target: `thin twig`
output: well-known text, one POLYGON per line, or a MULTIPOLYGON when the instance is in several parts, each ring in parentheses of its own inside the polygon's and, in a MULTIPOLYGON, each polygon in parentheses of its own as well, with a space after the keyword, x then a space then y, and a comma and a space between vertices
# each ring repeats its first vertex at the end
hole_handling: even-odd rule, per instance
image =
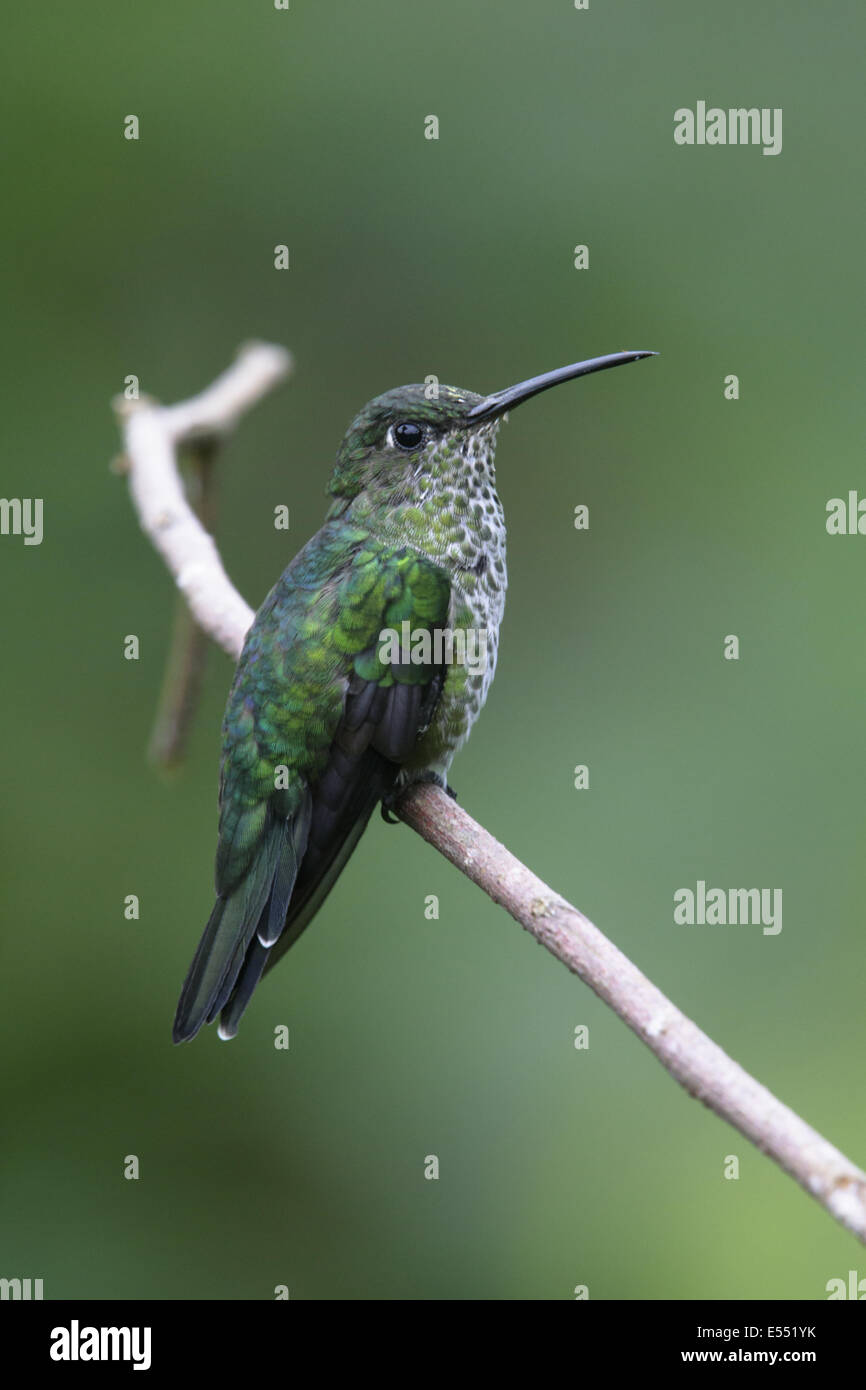
MULTIPOLYGON (((528 930, 535 939, 578 976, 625 1021, 679 1083, 737 1129, 792 1176, 843 1225, 866 1243, 866 1174, 733 1061, 663 995, 584 915, 554 892, 437 787, 427 784, 409 788, 395 807, 399 816, 528 930)), ((288 372, 291 360, 283 349, 260 345, 244 350, 235 365, 200 396, 167 410, 145 401, 120 410, 131 495, 143 529, 166 561, 202 630, 237 659, 253 614, 226 576, 215 546, 185 501, 174 454, 178 445, 193 438, 219 438, 249 406, 288 372)))
MULTIPOLYGON (((183 760, 202 692, 210 639, 194 620, 184 598, 177 594, 168 657, 148 749, 148 756, 153 763, 164 770, 172 770, 183 760)), ((186 480, 189 499, 202 525, 212 535, 216 529, 216 440, 209 439, 190 444, 186 480)))
POLYGON ((400 817, 503 908, 619 1015, 665 1066, 675 1080, 779 1164, 845 1226, 866 1240, 866 1174, 854 1167, 846 1157, 737 1064, 672 1003, 576 908, 559 896, 442 791, 424 784, 408 788, 395 809, 400 817))
POLYGON ((176 460, 176 447, 189 441, 222 437, 232 429, 240 415, 289 374, 293 360, 285 349, 268 344, 251 344, 241 349, 234 364, 200 395, 167 409, 147 398, 114 401, 123 431, 131 496, 143 529, 166 563, 199 626, 229 654, 237 658, 240 649, 238 638, 251 624, 254 614, 229 580, 212 537, 203 528, 186 499, 176 460))

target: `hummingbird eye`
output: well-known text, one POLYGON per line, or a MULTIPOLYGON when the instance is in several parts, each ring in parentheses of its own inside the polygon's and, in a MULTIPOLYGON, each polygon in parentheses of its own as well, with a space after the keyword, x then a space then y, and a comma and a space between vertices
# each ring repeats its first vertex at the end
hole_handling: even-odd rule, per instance
POLYGON ((413 421, 404 421, 397 424, 393 429, 393 438, 396 444, 403 450, 410 451, 419 447, 424 438, 424 431, 422 427, 413 421))

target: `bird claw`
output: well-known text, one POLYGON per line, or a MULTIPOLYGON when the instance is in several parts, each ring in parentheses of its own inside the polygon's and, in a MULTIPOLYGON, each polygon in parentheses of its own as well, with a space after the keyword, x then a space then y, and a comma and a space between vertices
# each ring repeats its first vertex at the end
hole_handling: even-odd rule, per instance
POLYGON ((457 802, 458 798, 456 791, 450 785, 441 775, 434 772, 425 772, 416 779, 417 782, 425 783, 429 783, 436 786, 445 791, 450 798, 457 802))
POLYGON ((457 796, 456 788, 451 787, 439 773, 418 773, 418 777, 414 777, 410 784, 417 783, 430 783, 436 787, 441 788, 441 791, 446 791, 452 800, 456 802, 457 796))
POLYGON ((394 814, 394 809, 398 801, 408 786, 420 784, 432 784, 445 791, 450 798, 457 802, 458 797, 456 792, 441 775, 433 771, 425 771, 413 778, 411 782, 388 794, 382 798, 381 809, 382 819, 388 824, 399 824, 400 817, 394 814))

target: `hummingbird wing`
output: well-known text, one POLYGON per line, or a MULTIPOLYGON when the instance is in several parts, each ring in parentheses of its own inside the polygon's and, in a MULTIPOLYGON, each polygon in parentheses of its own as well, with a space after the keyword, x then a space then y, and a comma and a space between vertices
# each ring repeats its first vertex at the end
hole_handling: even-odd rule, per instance
POLYGON ((266 966, 284 953, 314 916, 350 856, 378 801, 393 788, 400 770, 433 717, 445 677, 444 665, 403 658, 409 654, 379 641, 384 629, 399 636, 406 621, 412 634, 447 625, 451 601, 451 582, 443 569, 410 548, 390 545, 336 523, 327 525, 292 562, 257 615, 242 653, 226 712, 220 792, 220 829, 216 869, 217 899, 184 984, 175 1019, 173 1040, 183 1042, 221 1013, 220 1036, 231 1037, 266 966))

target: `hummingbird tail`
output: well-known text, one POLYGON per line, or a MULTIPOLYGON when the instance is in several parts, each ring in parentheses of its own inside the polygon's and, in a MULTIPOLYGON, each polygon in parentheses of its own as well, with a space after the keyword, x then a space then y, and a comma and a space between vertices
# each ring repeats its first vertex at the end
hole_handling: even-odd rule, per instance
POLYGON ((176 1043, 192 1039, 203 1025, 212 1021, 225 1005, 243 975, 249 998, 268 956, 270 945, 279 936, 305 847, 310 821, 310 804, 307 798, 299 814, 283 821, 270 815, 260 846, 244 879, 228 894, 218 896, 186 978, 174 1020, 173 1039, 176 1043), (254 979, 248 980, 260 956, 262 960, 254 979))

